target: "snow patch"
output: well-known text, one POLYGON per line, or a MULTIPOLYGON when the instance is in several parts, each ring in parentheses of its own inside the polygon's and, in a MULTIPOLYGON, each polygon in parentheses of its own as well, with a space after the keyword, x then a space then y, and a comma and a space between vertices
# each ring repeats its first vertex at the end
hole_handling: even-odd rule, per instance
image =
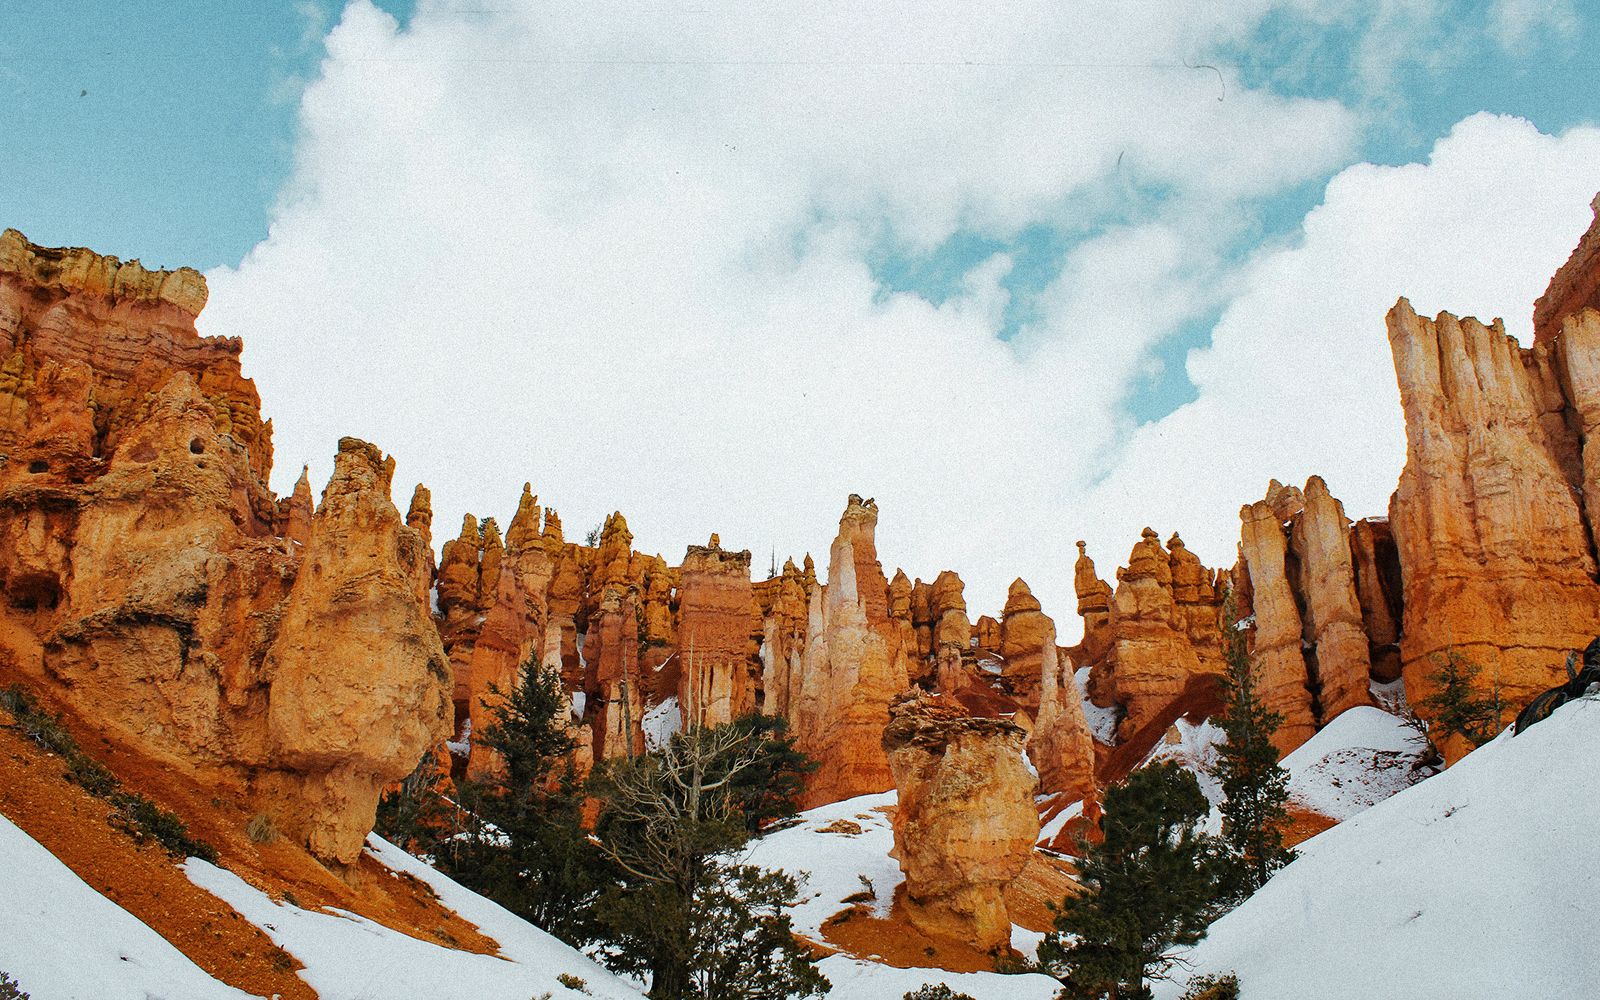
POLYGON ((18 827, 0 815, 0 967, 36 1000, 249 1000, 249 995, 215 980, 153 930, 95 890, 18 827))
POLYGON ((1080 667, 1074 674, 1085 718, 1091 733, 1098 743, 1108 746, 1114 745, 1119 712, 1115 706, 1102 708, 1094 704, 1088 696, 1087 687, 1091 667, 1080 667))
POLYGON ((1281 762, 1291 775, 1289 789, 1291 802, 1338 821, 1344 821, 1420 781, 1424 775, 1419 768, 1424 749, 1404 720, 1372 706, 1357 706, 1341 714, 1281 762))
MULTIPOLYGON (((369 1000, 392 997, 471 997, 475 1000, 527 1000, 548 990, 558 996, 571 995, 555 978, 564 973, 585 979, 590 995, 605 1000, 639 1000, 640 991, 556 939, 456 883, 375 836, 368 837, 368 851, 389 868, 411 874, 433 888, 441 902, 500 943, 497 957, 458 951, 411 937, 345 910, 310 911, 274 900, 233 873, 193 858, 183 866, 190 880, 229 904, 305 965, 299 974, 325 1000, 369 1000)), ((187 1000, 188 994, 173 993, 173 1000, 187 1000)))
POLYGON ((655 750, 667 744, 672 737, 682 731, 682 717, 677 698, 674 694, 646 711, 642 721, 642 727, 647 747, 651 750, 655 750))
POLYGON ((895 890, 904 880, 897 862, 889 856, 893 843, 891 820, 882 807, 893 807, 898 800, 894 791, 835 802, 800 814, 799 823, 750 842, 746 862, 771 870, 781 869, 792 875, 806 874, 804 899, 792 912, 794 927, 800 934, 821 942, 823 921, 851 905, 843 901, 865 891, 864 877, 873 887, 875 916, 888 917, 895 890), (860 827, 859 835, 825 831, 828 827, 841 828, 848 823, 860 827))

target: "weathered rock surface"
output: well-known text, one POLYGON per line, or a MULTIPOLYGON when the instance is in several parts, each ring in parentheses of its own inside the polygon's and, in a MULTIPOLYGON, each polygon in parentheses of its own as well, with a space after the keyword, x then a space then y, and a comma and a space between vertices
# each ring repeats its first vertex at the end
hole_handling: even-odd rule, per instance
POLYGON ((1306 741, 1315 733, 1316 724, 1309 687, 1309 672, 1302 646, 1302 625, 1288 571, 1288 539, 1284 529, 1283 504, 1275 505, 1270 498, 1241 508, 1242 529, 1241 552, 1250 580, 1255 621, 1252 653, 1260 696, 1265 704, 1284 718, 1273 740, 1282 754, 1306 741))
POLYGON ((751 633, 754 604, 750 576, 751 553, 724 551, 715 535, 708 546, 690 546, 681 568, 678 627, 680 678, 677 701, 685 725, 720 725, 753 711, 756 705, 756 665, 751 658, 751 633))
POLYGON ((1054 641, 1055 623, 1043 613, 1041 605, 1024 580, 1018 578, 1010 585, 1001 620, 1000 652, 1004 665, 1002 674, 1010 691, 1026 704, 1033 704, 1039 697, 1039 680, 1042 666, 1039 652, 1046 637, 1054 641))
POLYGON ((1556 356, 1593 358, 1588 346, 1540 343, 1524 350, 1501 327, 1442 313, 1434 321, 1418 316, 1403 298, 1388 315, 1388 328, 1407 426, 1407 460, 1389 515, 1404 579, 1404 616, 1401 647, 1408 696, 1415 706, 1429 691, 1428 675, 1435 657, 1451 649, 1480 664, 1482 684, 1498 683, 1509 712, 1558 680, 1566 651, 1582 648, 1600 629, 1600 588, 1579 490, 1583 479, 1580 436, 1568 423, 1556 356))
POLYGON ((877 515, 876 505, 851 495, 830 553, 828 584, 812 589, 807 640, 799 677, 791 692, 794 708, 791 719, 799 748, 825 763, 809 783, 804 801, 807 807, 891 788, 894 782, 880 742, 891 701, 910 686, 907 662, 898 644, 898 631, 888 622, 886 593, 883 619, 876 628, 869 617, 871 602, 857 593, 857 569, 867 567, 869 591, 883 581, 875 559, 863 559, 857 546, 871 546, 877 515))
POLYGON ((1078 800, 1092 801, 1096 798, 1094 741, 1088 727, 1071 660, 1059 652, 1053 628, 1041 637, 1039 707, 1027 744, 1028 754, 1039 774, 1039 789, 1042 794, 1061 793, 1068 802, 1078 800))
POLYGON ((1600 311, 1600 194, 1591 203, 1595 219, 1568 260, 1554 275, 1545 293, 1534 303, 1535 345, 1550 344, 1560 336, 1567 320, 1587 309, 1600 311))
MULTIPOLYGON (((1249 585, 1254 623, 1253 654, 1260 676, 1263 701, 1285 716, 1276 741, 1281 751, 1290 751, 1343 711, 1370 702, 1372 648, 1358 591, 1352 528, 1339 501, 1332 497, 1321 477, 1311 477, 1303 491, 1272 481, 1265 499, 1242 509, 1241 567, 1249 585)), ((1374 552, 1368 559, 1369 588, 1377 588, 1372 613, 1375 619, 1388 611, 1374 552)), ((1369 524, 1365 536, 1374 547, 1377 542, 1369 524)))
POLYGON ((9 230, 0 242, 0 479, 0 672, 25 682, 108 738, 271 815, 277 827, 330 861, 353 862, 371 825, 380 788, 406 775, 447 734, 449 677, 444 653, 427 611, 430 559, 418 530, 404 524, 389 495, 393 464, 368 443, 344 439, 319 509, 309 512, 309 482, 280 502, 264 484, 271 467, 270 426, 261 422, 255 387, 239 373, 239 342, 200 338, 192 322, 205 300, 205 283, 194 271, 154 272, 86 251, 37 248, 9 230))
POLYGON ((1146 527, 1130 554, 1127 566, 1117 572, 1118 583, 1105 612, 1099 609, 1104 591, 1093 564, 1082 547, 1075 572, 1080 608, 1085 610, 1085 636, 1073 653, 1074 661, 1091 667, 1089 694, 1100 707, 1120 706, 1123 716, 1117 735, 1124 741, 1143 730, 1199 676, 1221 674, 1218 578, 1199 564, 1174 535, 1176 558, 1163 547, 1156 532, 1146 527), (1185 603, 1178 604, 1173 565, 1177 566, 1185 603))
POLYGON ((892 767, 899 802, 893 824, 895 854, 906 877, 907 915, 915 926, 931 936, 960 940, 980 949, 1000 951, 1009 948, 1011 925, 1002 891, 1027 865, 1040 829, 1034 800, 1035 780, 1024 762, 1024 730, 1000 719, 971 718, 939 702, 917 698, 898 702, 882 735, 882 747, 892 767))

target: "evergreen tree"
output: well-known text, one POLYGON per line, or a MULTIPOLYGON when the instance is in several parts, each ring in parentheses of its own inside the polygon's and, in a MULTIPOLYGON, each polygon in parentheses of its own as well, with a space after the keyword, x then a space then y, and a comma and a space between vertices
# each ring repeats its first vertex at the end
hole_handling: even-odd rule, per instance
POLYGON ((1488 694, 1478 693, 1478 682, 1481 666, 1452 649, 1433 656, 1431 669, 1426 676, 1432 691, 1418 703, 1422 713, 1431 720, 1430 730, 1464 739, 1475 748, 1484 745, 1500 732, 1501 697, 1498 680, 1488 694))
POLYGON ((1293 860, 1295 853, 1283 843, 1288 821, 1288 772, 1279 765, 1279 755, 1272 741, 1284 717, 1263 704, 1256 689, 1256 673, 1241 630, 1236 625, 1231 594, 1225 612, 1226 671, 1222 683, 1227 708, 1212 721, 1227 735, 1211 771, 1224 791, 1222 839, 1225 871, 1221 893, 1227 903, 1238 903, 1255 892, 1278 870, 1293 860))
POLYGON ((583 790, 571 767, 572 739, 567 726, 568 703, 559 676, 541 670, 531 658, 523 664, 517 686, 507 694, 491 687, 490 722, 476 739, 498 755, 497 768, 487 776, 458 782, 453 796, 436 786, 430 762, 380 804, 380 830, 401 839, 410 851, 429 857, 439 870, 566 942, 580 947, 598 939, 593 905, 612 876, 603 856, 589 841, 583 827, 583 790))
POLYGON ((741 723, 690 729, 644 757, 611 762, 597 787, 603 803, 596 831, 602 849, 620 874, 601 894, 596 911, 610 946, 604 958, 616 970, 650 977, 652 1000, 685 1000, 729 996, 758 1000, 777 1000, 826 992, 827 982, 814 969, 815 958, 792 938, 783 911, 795 901, 797 887, 793 880, 727 861, 747 839, 750 823, 747 807, 773 811, 773 803, 750 793, 749 776, 788 771, 766 758, 770 742, 763 728, 741 723), (706 992, 733 984, 745 992, 706 992))
POLYGON ((1040 968, 1064 982, 1062 996, 1079 1000, 1148 1000, 1152 994, 1145 980, 1163 979, 1172 962, 1171 948, 1200 941, 1215 906, 1217 888, 1215 844, 1201 829, 1210 807, 1193 774, 1169 761, 1136 770, 1124 784, 1109 789, 1105 797, 1101 843, 1088 845, 1079 878, 1084 891, 1063 901, 1053 929, 1039 949, 1040 968))
POLYGON ((738 809, 744 817, 748 833, 757 834, 770 823, 795 815, 808 775, 816 771, 820 765, 795 748, 795 738, 789 734, 787 718, 752 712, 732 724, 747 734, 746 739, 757 745, 756 761, 733 777, 731 788, 738 809))
POLYGON ((769 872, 753 866, 716 863, 710 869, 691 907, 691 976, 695 996, 707 1000, 780 1000, 791 997, 808 997, 827 993, 831 983, 816 970, 816 957, 796 943, 788 910, 800 900, 800 882, 783 872, 769 872))

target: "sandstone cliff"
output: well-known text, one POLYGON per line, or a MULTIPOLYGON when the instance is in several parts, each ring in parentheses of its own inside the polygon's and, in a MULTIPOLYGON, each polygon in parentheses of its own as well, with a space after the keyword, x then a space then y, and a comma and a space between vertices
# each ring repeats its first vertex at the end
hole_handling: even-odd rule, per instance
POLYGON ((192 321, 206 299, 204 282, 194 271, 153 272, 85 251, 38 248, 9 231, 0 237, 0 454, 0 674, 26 682, 112 740, 249 804, 324 858, 349 863, 360 851, 382 786, 411 772, 424 751, 447 735, 449 677, 443 650, 427 614, 430 559, 418 531, 404 523, 389 496, 393 462, 366 443, 345 439, 319 509, 309 513, 309 483, 281 502, 264 485, 271 466, 270 425, 260 421, 256 389, 239 373, 239 342, 199 338, 192 321))

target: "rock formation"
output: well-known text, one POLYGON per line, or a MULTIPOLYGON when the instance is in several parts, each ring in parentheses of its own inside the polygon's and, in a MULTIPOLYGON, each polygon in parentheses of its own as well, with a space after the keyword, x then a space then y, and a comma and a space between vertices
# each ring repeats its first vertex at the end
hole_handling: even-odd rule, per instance
POLYGON ((1544 294, 1534 303, 1535 345, 1549 345, 1560 337, 1567 320, 1587 310, 1600 311, 1600 194, 1590 203, 1595 218, 1566 263, 1556 272, 1544 294))
POLYGON ((828 585, 812 589, 806 645, 797 684, 791 678, 792 724, 799 748, 826 764, 811 779, 804 801, 807 807, 856 795, 887 790, 894 783, 880 742, 890 702, 910 685, 905 655, 898 645, 899 630, 887 620, 887 590, 871 547, 878 512, 875 505, 852 494, 841 519, 839 533, 830 550, 828 585), (870 616, 871 601, 857 594, 857 571, 866 568, 868 592, 883 588, 882 617, 875 626, 870 616))
POLYGON ((1042 666, 1040 658, 1041 645, 1047 636, 1053 640, 1055 632, 1054 622, 1043 613, 1041 605, 1024 580, 1017 578, 1010 586, 1002 614, 999 651, 1003 660, 1003 677, 1011 693, 1027 704, 1034 704, 1039 696, 1039 682, 1042 666))
POLYGON ((1039 706, 1027 744, 1028 754, 1038 772, 1040 793, 1064 795, 1064 801, 1092 800, 1096 797, 1094 740, 1088 728, 1070 658, 1059 653, 1053 627, 1041 637, 1039 706))
POLYGON ((418 530, 405 524, 389 496, 393 464, 369 444, 345 438, 319 509, 309 513, 309 483, 280 502, 265 485, 272 463, 270 425, 262 422, 255 387, 239 373, 239 341, 199 338, 193 322, 207 295, 195 271, 153 272, 85 251, 37 248, 9 230, 0 241, 0 577, 0 675, 24 682, 107 738, 270 815, 278 828, 332 862, 351 862, 359 854, 382 787, 405 776, 448 731, 449 671, 427 609, 430 559, 418 530))
POLYGON ((1569 345, 1562 336, 1523 350, 1497 320, 1492 326, 1442 313, 1434 320, 1419 317, 1403 298, 1387 316, 1407 428, 1407 461, 1389 512, 1404 582, 1401 650, 1408 696, 1415 705, 1428 693, 1433 659, 1452 649, 1481 666, 1481 684, 1497 684, 1510 712, 1558 680, 1566 651, 1582 648, 1600 629, 1600 594, 1589 526, 1582 505, 1585 400, 1571 399, 1557 367, 1578 371, 1595 356, 1584 338, 1586 312, 1566 317, 1562 327, 1576 334, 1569 345))
MULTIPOLYGON (((1249 582, 1254 623, 1252 652, 1259 673, 1263 701, 1285 717, 1276 739, 1280 750, 1288 752, 1349 707, 1370 703, 1372 645, 1367 630, 1367 616, 1358 594, 1353 532, 1342 505, 1331 496, 1322 478, 1313 476, 1303 491, 1271 482, 1266 499, 1242 508, 1241 566, 1249 582)), ((1369 524, 1364 533, 1374 550, 1366 566, 1374 623, 1389 612, 1376 562, 1374 527, 1369 524)))
POLYGON ((725 552, 715 535, 708 546, 690 546, 681 568, 677 633, 680 670, 677 701, 685 725, 719 725, 753 711, 756 705, 756 677, 751 657, 751 634, 753 599, 750 577, 751 552, 725 552))
POLYGON ((1098 706, 1119 706, 1124 714, 1117 733, 1124 742, 1150 725, 1201 676, 1217 677, 1222 671, 1218 579, 1187 552, 1176 535, 1174 554, 1163 547, 1156 532, 1147 527, 1130 554, 1127 566, 1117 572, 1118 583, 1108 602, 1103 602, 1106 588, 1082 546, 1075 574, 1080 609, 1085 613, 1085 636, 1073 653, 1073 660, 1091 667, 1089 693, 1098 706), (1174 582, 1175 562, 1183 585, 1184 604, 1177 603, 1174 582))
POLYGON ((882 747, 892 767, 898 803, 893 826, 895 854, 906 877, 906 913, 914 925, 931 936, 962 941, 982 950, 1003 951, 1009 947, 1011 926, 1002 891, 1026 866, 1040 829, 1034 801, 1035 780, 1024 762, 1024 730, 1000 719, 973 718, 938 702, 918 698, 899 701, 882 736, 882 747))

